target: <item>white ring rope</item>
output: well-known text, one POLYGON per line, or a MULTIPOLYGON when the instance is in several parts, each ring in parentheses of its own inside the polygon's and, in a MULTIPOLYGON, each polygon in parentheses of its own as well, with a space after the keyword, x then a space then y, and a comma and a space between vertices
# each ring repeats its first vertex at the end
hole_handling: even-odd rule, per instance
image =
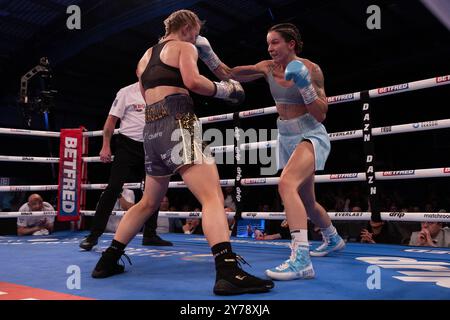
MULTIPOLYGON (((389 126, 379 127, 372 129, 372 135, 376 136, 387 135, 411 132, 450 128, 450 119, 443 119, 439 120, 435 120, 413 123, 389 126)), ((0 161, 17 162, 55 163, 59 163, 59 158, 53 157, 12 156, 0 155, 0 161)), ((330 141, 344 140, 351 139, 360 138, 364 135, 362 129, 330 133, 329 132, 330 141)), ((269 140, 271 141, 266 141, 247 143, 241 144, 241 150, 255 150, 260 149, 275 148, 276 144, 276 140, 269 140)), ((222 146, 211 147, 211 151, 217 154, 219 153, 234 152, 234 145, 226 145, 222 146)), ((99 155, 91 157, 82 157, 83 161, 87 163, 101 162, 99 155)))
MULTIPOLYGON (((450 84, 450 75, 438 77, 369 90, 370 98, 450 84)), ((376 172, 375 177, 380 180, 407 179, 442 177, 450 177, 450 167, 440 168, 390 171, 376 172)), ((396 125, 371 129, 373 135, 385 135, 408 132, 447 128, 450 127, 450 119, 444 119, 410 124, 396 125)), ((450 221, 450 214, 441 213, 397 212, 381 212, 381 219, 388 221, 450 221)), ((353 173, 318 175, 315 182, 332 182, 365 181, 366 177, 364 173, 353 173)), ((42 131, 6 128, 0 128, 0 134, 52 137, 61 137, 59 132, 42 131)), ((371 216, 371 212, 328 212, 332 220, 358 220, 369 221, 371 216)), ((58 185, 36 185, 34 186, 0 186, 0 192, 58 190, 58 185)), ((0 156, 0 161, 58 163, 60 158, 36 157, 0 156)), ((285 219, 284 212, 242 212, 242 219, 274 219, 278 220, 285 219)), ((254 186, 269 185, 277 185, 279 180, 278 176, 268 178, 247 178, 241 180, 241 184, 254 186)), ((327 97, 329 105, 360 100, 361 92, 327 97)), ((329 134, 331 141, 358 138, 363 137, 362 130, 351 130, 329 134)), ((239 118, 245 118, 276 113, 276 106, 244 111, 239 112, 239 118)), ((42 211, 40 212, 0 212, 0 217, 39 216, 54 216, 58 213, 54 211, 42 211)), ((201 212, 192 212, 160 211, 160 217, 172 217, 201 218, 201 212)), ((246 150, 269 148, 275 147, 276 141, 264 141, 255 143, 243 144, 241 149, 246 150)), ((233 120, 233 113, 200 118, 201 123, 212 123, 233 120)), ((90 190, 100 190, 106 188, 107 184, 83 184, 81 189, 90 190)), ((103 130, 82 133, 84 137, 103 136, 103 130)), ((169 182, 169 188, 183 188, 187 186, 181 181, 169 182)), ((226 152, 233 151, 233 146, 217 146, 215 152, 226 152)), ((234 186, 235 180, 233 179, 220 180, 221 186, 234 186)), ((123 187, 133 189, 141 188, 141 183, 127 183, 123 187)), ((99 157, 83 157, 84 162, 96 162, 100 161, 99 157)), ((93 215, 95 211, 79 211, 87 215, 93 215)), ((113 213, 121 216, 124 212, 114 212, 113 213)), ((113 132, 118 134, 118 128, 113 132)))
MULTIPOLYGON (((412 82, 373 89, 369 90, 369 97, 374 98, 382 96, 417 90, 422 89, 435 87, 450 84, 450 75, 445 75, 412 82)), ((0 134, 25 135, 32 136, 55 137, 60 137, 60 132, 41 131, 6 128, 0 128, 0 134)), ((356 93, 351 93, 328 97, 327 99, 329 105, 360 100, 360 92, 354 92, 356 93)), ((276 113, 276 106, 249 110, 239 112, 239 118, 245 118, 276 113)), ((233 113, 224 114, 200 118, 201 123, 209 123, 220 122, 229 120, 233 120, 233 113)), ((84 132, 82 136, 87 137, 102 136, 103 134, 102 130, 96 131, 84 132)), ((118 129, 114 131, 117 133, 118 129)))
MULTIPOLYGON (((377 180, 395 180, 444 177, 450 177, 450 167, 444 167, 440 168, 385 171, 377 172, 375 174, 377 180)), ((349 173, 329 174, 319 175, 315 176, 315 183, 321 183, 346 182, 361 181, 366 181, 366 173, 361 172, 359 173, 349 173)), ((32 186, 0 186, 0 192, 33 191, 39 191, 58 190, 58 185, 34 185, 32 186)), ((244 186, 258 186, 277 185, 279 181, 279 177, 259 177, 257 178, 245 178, 241 179, 241 184, 244 186)), ((102 190, 106 188, 108 184, 82 184, 81 188, 85 190, 102 190)), ((169 183, 169 188, 185 188, 187 187, 183 181, 173 181, 169 183)), ((221 186, 234 186, 235 183, 235 179, 223 179, 219 181, 221 186)), ((141 183, 125 183, 123 188, 133 189, 137 189, 141 188, 141 183)))
MULTIPOLYGON (((388 221, 420 222, 424 221, 443 222, 450 222, 450 213, 430 212, 381 212, 381 220, 388 221)), ((371 217, 371 212, 327 212, 331 220, 360 221, 370 221, 371 217)), ((284 212, 242 212, 242 219, 284 220, 286 217, 284 212)), ((57 211, 28 211, 26 212, 0 212, 0 218, 16 218, 26 216, 31 216, 35 217, 44 216, 57 216, 57 211)), ((201 212, 168 211, 159 211, 159 217, 176 218, 186 218, 199 219, 203 217, 201 212)), ((95 212, 94 210, 82 210, 79 212, 86 216, 94 216, 95 212)), ((122 216, 126 213, 123 211, 112 211, 111 215, 122 216)), ((234 217, 235 212, 227 212, 227 217, 234 217)))

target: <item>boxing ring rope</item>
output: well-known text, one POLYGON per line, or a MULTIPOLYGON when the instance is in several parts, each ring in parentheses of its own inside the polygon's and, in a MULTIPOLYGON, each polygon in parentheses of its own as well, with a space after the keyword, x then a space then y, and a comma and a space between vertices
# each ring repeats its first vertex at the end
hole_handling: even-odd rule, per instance
MULTIPOLYGON (((450 84, 450 75, 436 77, 402 84, 368 90, 368 94, 370 98, 434 87, 450 84)), ((446 177, 450 177, 450 167, 438 168, 403 170, 375 172, 375 177, 379 180, 389 180, 446 177)), ((372 132, 373 136, 450 128, 450 119, 442 119, 422 122, 373 128, 372 132)), ((380 212, 382 219, 388 221, 450 221, 450 214, 438 213, 408 212, 380 212)), ((316 183, 337 182, 366 181, 366 172, 318 175, 314 178, 316 183)), ((5 128, 0 128, 0 134, 46 137, 61 137, 59 132, 40 131, 5 128)), ((0 161, 48 163, 58 163, 60 158, 17 156, 0 156, 0 161)), ((328 212, 332 220, 370 220, 371 212, 328 212)), ((0 192, 31 191, 39 191, 58 190, 58 185, 35 185, 33 186, 0 186, 0 192)), ((280 220, 285 218, 284 212, 242 212, 242 219, 275 219, 280 220)), ((278 185, 279 177, 260 178, 241 178, 241 185, 253 186, 272 185, 278 185)), ((363 129, 329 133, 330 141, 359 138, 363 136, 363 129)), ((328 97, 328 104, 334 104, 361 100, 361 92, 351 93, 328 97)), ((276 113, 276 106, 238 112, 239 119, 276 113)), ((5 217, 57 215, 57 211, 47 211, 39 212, 0 212, 0 218, 5 217)), ((160 211, 160 217, 201 218, 201 212, 160 211)), ((276 140, 244 144, 241 145, 241 150, 249 150, 271 148, 275 146, 276 140)), ((203 117, 199 119, 202 123, 212 123, 233 120, 234 113, 203 117)), ((100 190, 106 188, 107 184, 83 184, 81 189, 90 190, 100 190)), ((233 151, 234 145, 211 147, 216 153, 233 151)), ((174 181, 169 183, 169 188, 184 188, 187 186, 181 181, 174 181)), ((84 137, 94 137, 103 135, 103 130, 82 133, 84 137)), ((221 186, 234 186, 236 179, 224 179, 220 181, 221 186)), ((141 183, 125 183, 124 188, 135 189, 141 188, 141 183)), ((83 162, 100 162, 99 157, 83 157, 83 162)), ((93 215, 95 211, 82 210, 79 212, 87 216, 93 215)), ((120 215, 124 212, 117 211, 112 214, 120 215)), ((230 211, 229 216, 235 216, 230 211)), ((114 133, 118 132, 117 128, 114 133)))
MULTIPOLYGON (((430 212, 381 212, 381 216, 384 221, 409 222, 427 221, 440 222, 450 222, 450 213, 430 212)), ((331 220, 360 221, 369 221, 371 218, 371 212, 347 212, 327 212, 331 220)), ((286 217, 284 212, 248 212, 246 211, 242 213, 242 219, 254 219, 277 220, 284 220, 286 217)), ((174 218, 179 218, 184 219, 189 218, 202 219, 202 213, 194 211, 159 211, 159 217, 174 218)), ((29 211, 27 212, 0 212, 0 218, 15 218, 23 216, 56 216, 58 211, 29 211)), ((94 210, 81 210, 80 212, 85 216, 94 216, 95 212, 94 210)), ((121 216, 125 215, 125 211, 112 211, 112 215, 121 216)), ((234 217, 235 212, 227 212, 227 217, 234 217)))
MULTIPOLYGON (((372 129, 372 135, 378 136, 423 131, 450 128, 450 119, 443 119, 439 120, 434 120, 415 123, 378 127, 372 129)), ((17 162, 57 163, 59 162, 59 158, 55 157, 41 157, 19 156, 12 156, 0 155, 0 161, 17 162)), ((360 138, 364 135, 362 129, 328 133, 330 141, 346 140, 360 138)), ((272 140, 268 141, 264 141, 248 143, 243 143, 241 146, 241 150, 252 150, 274 148, 276 144, 276 140, 272 140)), ((211 152, 218 153, 234 152, 234 145, 225 145, 223 146, 219 146, 211 147, 211 152)), ((101 162, 99 155, 92 157, 84 157, 82 158, 84 162, 101 162)))
MULTIPOLYGON (((376 178, 380 180, 399 180, 412 179, 427 178, 450 177, 450 167, 441 167, 443 168, 420 169, 405 170, 385 171, 375 172, 376 178)), ((366 177, 364 172, 358 173, 348 173, 330 174, 318 175, 314 178, 316 183, 351 182, 365 181, 366 177)), ((43 191, 58 190, 58 185, 24 185, 22 186, 0 186, 0 192, 35 191, 43 191)), ((260 186, 277 185, 279 181, 279 177, 257 177, 255 178, 245 178, 241 179, 241 184, 245 186, 260 186)), ((81 188, 84 190, 102 190, 106 188, 107 184, 82 184, 81 188)), ((187 187, 183 181, 171 181, 168 188, 185 188, 187 187)), ((234 186, 236 180, 232 179, 221 179, 220 184, 222 187, 227 186, 234 186)), ((134 189, 141 189, 141 183, 125 183, 123 188, 134 189)))

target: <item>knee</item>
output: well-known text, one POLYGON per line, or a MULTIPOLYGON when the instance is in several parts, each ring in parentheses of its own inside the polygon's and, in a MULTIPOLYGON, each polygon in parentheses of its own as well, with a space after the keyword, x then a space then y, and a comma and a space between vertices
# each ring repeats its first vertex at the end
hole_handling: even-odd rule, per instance
POLYGON ((210 193, 212 194, 207 194, 202 200, 201 202, 202 206, 219 206, 224 207, 224 198, 222 193, 210 193))
POLYGON ((158 205, 157 204, 152 202, 151 200, 146 197, 144 197, 138 202, 137 206, 138 205, 140 209, 140 211, 151 213, 152 213, 158 209, 158 205))
POLYGON ((293 193, 297 193, 298 187, 299 184, 291 179, 283 177, 281 177, 278 184, 278 189, 279 193, 282 198, 288 196, 293 193))

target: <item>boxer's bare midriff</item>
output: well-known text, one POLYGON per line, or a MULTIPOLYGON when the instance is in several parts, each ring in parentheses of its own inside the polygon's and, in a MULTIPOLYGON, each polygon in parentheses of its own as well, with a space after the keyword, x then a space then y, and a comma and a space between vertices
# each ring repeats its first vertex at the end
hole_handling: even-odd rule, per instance
POLYGON ((154 88, 146 90, 145 92, 145 96, 146 104, 149 105, 153 104, 162 100, 166 97, 170 95, 177 94, 182 94, 189 95, 189 91, 186 89, 177 87, 167 86, 159 86, 154 88))
POLYGON ((301 104, 277 104, 276 107, 281 120, 287 120, 296 118, 301 116, 307 113, 308 112, 305 105, 301 104))

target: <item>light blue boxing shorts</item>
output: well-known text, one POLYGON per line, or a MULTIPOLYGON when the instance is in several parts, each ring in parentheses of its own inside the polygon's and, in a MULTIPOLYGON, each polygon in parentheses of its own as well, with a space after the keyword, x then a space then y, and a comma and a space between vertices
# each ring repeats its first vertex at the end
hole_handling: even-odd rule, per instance
POLYGON ((305 140, 309 140, 313 145, 315 157, 315 170, 323 170, 331 148, 330 140, 327 132, 324 126, 308 113, 307 113, 297 118, 286 120, 277 119, 278 136, 277 139, 277 168, 280 169, 284 168, 298 144, 305 140))

